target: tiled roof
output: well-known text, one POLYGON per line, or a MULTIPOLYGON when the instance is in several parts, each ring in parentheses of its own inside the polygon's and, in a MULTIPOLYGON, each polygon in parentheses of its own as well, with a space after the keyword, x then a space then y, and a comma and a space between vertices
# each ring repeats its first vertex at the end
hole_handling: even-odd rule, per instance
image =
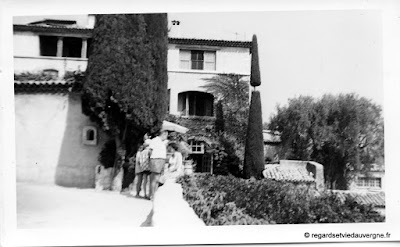
POLYGON ((204 39, 184 38, 169 38, 169 43, 171 44, 186 45, 198 45, 215 46, 230 47, 251 48, 251 46, 252 42, 248 41, 236 41, 220 40, 204 39))
POLYGON ((378 192, 362 191, 340 190, 332 190, 332 192, 337 194, 341 200, 345 201, 346 195, 347 195, 355 199, 355 201, 361 204, 371 204, 377 207, 385 207, 385 193, 382 191, 378 192))
POLYGON ((266 165, 265 169, 263 172, 263 174, 265 178, 274 180, 278 181, 299 182, 307 183, 311 183, 315 182, 315 180, 312 176, 312 175, 308 173, 306 169, 302 167, 282 167, 279 165, 266 165))
MULTIPOLYGON (((63 25, 45 25, 37 24, 33 25, 29 24, 25 25, 19 25, 15 24, 14 27, 14 31, 29 31, 33 32, 56 33, 81 34, 83 34, 87 36, 91 36, 93 29, 91 28, 87 28, 74 25, 69 26, 63 25)), ((186 45, 198 45, 228 47, 251 48, 252 41, 238 41, 220 40, 206 39, 184 38, 175 38, 169 37, 169 44, 186 45)))
POLYGON ((48 85, 72 85, 73 83, 69 81, 65 80, 54 80, 40 81, 32 80, 28 80, 26 81, 14 81, 14 85, 33 85, 37 86, 48 85))
POLYGON ((41 25, 31 25, 27 24, 29 25, 14 25, 14 31, 27 31, 36 32, 57 33, 79 34, 92 35, 92 28, 88 28, 73 26, 69 26, 41 25))
POLYGON ((32 22, 27 24, 36 25, 40 24, 43 25, 76 25, 77 22, 74 20, 69 20, 51 19, 44 19, 44 20, 32 22))
POLYGON ((28 81, 14 81, 14 89, 15 93, 39 92, 56 93, 64 93, 69 92, 73 85, 73 82, 64 80, 56 80, 40 81, 36 81, 30 80, 28 81))

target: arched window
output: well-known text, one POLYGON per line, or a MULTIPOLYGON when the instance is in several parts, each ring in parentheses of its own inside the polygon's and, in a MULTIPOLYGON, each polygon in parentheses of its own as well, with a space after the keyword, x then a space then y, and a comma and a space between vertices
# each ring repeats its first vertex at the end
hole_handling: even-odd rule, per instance
POLYGON ((85 126, 83 129, 83 144, 88 145, 97 145, 97 129, 95 127, 91 126, 85 126))
POLYGON ((195 91, 190 91, 186 92, 178 93, 178 110, 182 115, 187 116, 213 116, 213 103, 214 99, 213 95, 208 93, 195 91))
POLYGON ((95 138, 95 134, 94 130, 90 129, 88 131, 87 129, 86 137, 87 135, 87 140, 89 141, 93 141, 95 138))

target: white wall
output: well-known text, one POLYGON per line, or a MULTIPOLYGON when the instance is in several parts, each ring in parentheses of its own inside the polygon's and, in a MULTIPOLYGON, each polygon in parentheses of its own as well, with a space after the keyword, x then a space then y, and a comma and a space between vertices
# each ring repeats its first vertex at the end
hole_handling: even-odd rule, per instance
POLYGON ((17 182, 29 182, 51 184, 57 184, 65 186, 86 188, 89 187, 94 187, 95 166, 99 164, 98 160, 98 155, 106 139, 104 134, 98 131, 99 142, 97 146, 90 146, 82 144, 82 130, 84 126, 95 126, 86 116, 81 113, 81 103, 79 95, 68 95, 46 94, 16 94, 15 101, 16 149, 17 177, 17 182))
POLYGON ((26 72, 37 73, 41 72, 46 69, 54 69, 59 72, 58 76, 62 78, 67 71, 74 71, 78 70, 85 71, 87 66, 87 59, 77 58, 48 57, 41 56, 37 57, 14 57, 14 69, 15 73, 21 73, 26 72))
MULTIPOLYGON (((216 73, 214 74, 223 73, 233 73, 246 75, 250 75, 251 57, 249 52, 249 48, 225 47, 216 47, 216 71, 206 71, 209 73, 216 73)), ((178 46, 173 44, 169 44, 168 49, 168 71, 182 71, 179 67, 179 47, 182 47, 182 45, 178 46)), ((205 72, 204 70, 199 72, 205 72)), ((190 49, 190 47, 187 48, 190 49)))
POLYGON ((87 58, 72 58, 58 57, 40 56, 40 41, 38 35, 30 32, 14 32, 13 38, 14 40, 14 71, 17 73, 29 72, 33 73, 37 73, 41 72, 46 69, 54 69, 59 71, 59 76, 63 77, 66 71, 86 70, 87 64, 87 58))
POLYGON ((35 57, 40 56, 40 45, 39 36, 36 34, 29 32, 14 32, 13 38, 14 52, 14 56, 20 56, 35 57))
POLYGON ((250 75, 251 57, 248 48, 234 48, 228 47, 220 48, 216 53, 216 71, 182 70, 179 67, 179 48, 175 45, 170 44, 168 54, 168 88, 171 90, 170 95, 170 114, 178 114, 178 95, 180 92, 191 91, 206 91, 200 87, 208 83, 203 80, 205 78, 210 78, 219 74, 220 73, 233 73, 246 75, 250 75))

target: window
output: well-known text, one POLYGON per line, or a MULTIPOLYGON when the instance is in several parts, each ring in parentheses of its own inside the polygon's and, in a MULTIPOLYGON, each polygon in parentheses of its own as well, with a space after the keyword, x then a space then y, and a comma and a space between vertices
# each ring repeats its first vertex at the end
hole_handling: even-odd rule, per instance
POLYGON ((97 145, 97 129, 95 127, 89 126, 85 126, 83 129, 83 144, 88 145, 97 145))
POLYGON ((368 187, 381 188, 381 178, 373 178, 363 177, 359 177, 357 180, 357 186, 360 187, 368 187))
POLYGON ((216 52, 214 51, 191 50, 180 50, 180 67, 181 69, 192 70, 216 70, 216 52))
POLYGON ((183 92, 178 94, 178 110, 182 115, 187 116, 213 116, 213 104, 214 98, 212 94, 201 92, 191 91, 189 92, 183 92))
POLYGON ((205 155, 204 154, 202 161, 202 167, 201 171, 203 172, 210 173, 212 174, 213 172, 212 168, 212 164, 211 160, 212 156, 209 154, 205 155))
MULTIPOLYGON (((83 42, 82 38, 70 37, 45 36, 44 36, 39 36, 40 44, 40 56, 51 56, 55 57, 59 56, 66 57, 81 58, 82 54, 82 42, 83 42)), ((89 49, 91 48, 91 44, 89 44, 89 49)), ((89 53, 87 50, 87 54, 89 53)))
POLYGON ((197 141, 191 140, 189 143, 189 144, 191 148, 192 154, 203 154, 204 152, 204 143, 197 141))
POLYGON ((57 46, 58 38, 55 36, 39 36, 40 44, 40 55, 43 56, 56 56, 57 54, 57 46))
POLYGON ((82 43, 82 39, 80 38, 68 37, 64 37, 63 40, 63 49, 62 56, 65 57, 70 57, 79 58, 81 57, 82 43))

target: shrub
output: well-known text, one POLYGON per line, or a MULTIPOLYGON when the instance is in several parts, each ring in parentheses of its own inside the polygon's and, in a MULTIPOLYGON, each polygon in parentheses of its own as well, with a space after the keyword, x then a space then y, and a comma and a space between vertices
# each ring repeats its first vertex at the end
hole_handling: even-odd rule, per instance
POLYGON ((184 193, 184 197, 200 218, 208 225, 218 225, 241 224, 247 225, 260 224, 271 224, 275 223, 282 224, 311 223, 339 223, 362 222, 382 222, 385 218, 377 213, 371 205, 361 205, 355 202, 354 199, 347 198, 343 203, 336 194, 326 193, 319 194, 311 187, 304 185, 295 185, 290 183, 286 183, 267 180, 242 179, 231 176, 216 176, 208 174, 197 174, 191 177, 186 176, 178 180, 182 185, 184 193))

